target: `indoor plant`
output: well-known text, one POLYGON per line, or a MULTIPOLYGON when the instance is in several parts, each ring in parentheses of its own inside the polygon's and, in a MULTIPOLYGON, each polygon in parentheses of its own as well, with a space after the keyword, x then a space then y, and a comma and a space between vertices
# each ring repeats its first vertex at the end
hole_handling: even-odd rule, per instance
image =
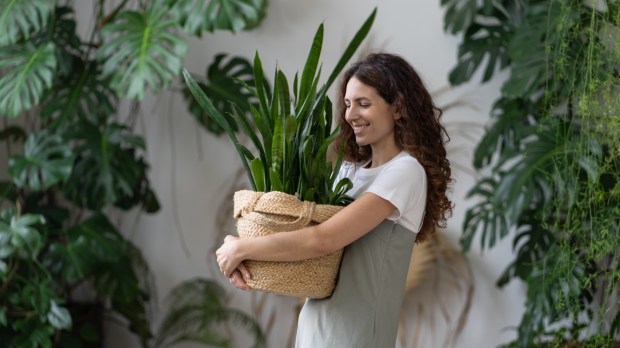
MULTIPOLYGON (((374 20, 376 9, 364 23, 348 46, 325 83, 319 88, 320 68, 318 63, 323 39, 323 24, 319 26, 301 76, 296 75, 291 89, 283 72, 276 68, 273 91, 270 100, 262 82, 263 78, 262 64, 257 53, 254 62, 255 88, 248 88, 258 101, 259 107, 251 107, 251 124, 245 112, 238 108, 229 113, 221 113, 206 95, 200 90, 187 71, 183 73, 190 90, 205 112, 227 132, 238 152, 253 190, 235 192, 235 217, 239 218, 238 231, 241 237, 247 237, 301 228, 309 223, 320 223, 336 212, 351 199, 345 195, 351 184, 347 178, 335 184, 335 179, 342 160, 341 154, 334 166, 327 158, 328 148, 339 132, 337 127, 332 127, 332 104, 326 93, 367 34, 374 20), (256 150, 257 155, 240 143, 230 125, 230 120, 234 120, 248 137, 256 150), (286 217, 287 224, 272 221, 268 224, 252 221, 247 213, 261 213, 266 221, 269 214, 278 214, 278 221, 286 217), (303 202, 313 202, 311 207, 303 202), (260 205, 262 210, 254 209, 260 205)), ((342 250, 317 259, 292 263, 281 263, 248 261, 246 265, 254 277, 245 280, 251 287, 283 294, 321 298, 329 295, 333 289, 342 250), (325 278, 310 281, 284 273, 300 274, 308 264, 317 261, 321 264, 311 266, 322 268, 323 263, 328 264, 325 278), (316 288, 311 286, 323 282, 316 288)))
POLYGON ((83 4, 70 1, 51 1, 1 0, 0 5, 0 113, 4 126, 0 131, 0 138, 7 151, 8 176, 0 184, 0 345, 14 347, 77 346, 102 342, 100 328, 104 310, 139 336, 142 346, 148 346, 153 335, 150 325, 150 272, 138 248, 119 231, 112 220, 132 208, 156 213, 159 203, 149 183, 144 139, 133 131, 139 103, 148 90, 156 93, 163 90, 177 78, 186 47, 182 32, 196 35, 216 29, 239 30, 256 26, 263 19, 266 1, 235 2, 179 0, 130 1, 96 1, 93 13, 94 28, 82 37, 78 32, 74 8, 83 4), (83 307, 78 301, 88 301, 96 311, 94 320, 76 317, 83 307), (130 106, 129 117, 121 116, 123 100, 130 106))
POLYGON ((620 239, 620 118, 619 88, 620 83, 620 4, 616 1, 502 1, 442 0, 446 7, 445 28, 453 33, 464 32, 457 65, 449 76, 454 85, 470 80, 480 65, 486 64, 482 81, 488 81, 500 67, 511 72, 502 87, 502 94, 493 107, 491 122, 475 153, 474 167, 492 170, 469 193, 479 201, 466 213, 462 243, 465 250, 469 250, 475 235, 479 232, 481 249, 493 247, 498 240, 512 235, 515 257, 497 282, 500 287, 516 278, 527 283, 526 309, 517 330, 517 338, 507 346, 520 347, 554 346, 567 347, 610 347, 620 341, 620 313, 618 306, 620 239))

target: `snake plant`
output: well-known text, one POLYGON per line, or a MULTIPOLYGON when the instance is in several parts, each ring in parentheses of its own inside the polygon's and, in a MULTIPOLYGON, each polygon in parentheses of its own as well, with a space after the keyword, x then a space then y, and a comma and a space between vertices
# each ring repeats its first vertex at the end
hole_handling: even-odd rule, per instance
POLYGON ((329 146, 338 135, 339 127, 332 127, 332 103, 327 95, 327 91, 368 33, 375 17, 376 10, 374 10, 355 35, 326 81, 323 85, 319 85, 321 67, 319 63, 324 31, 322 24, 318 27, 307 59, 300 76, 296 73, 292 88, 282 70, 276 69, 274 77, 273 90, 269 94, 265 87, 262 63, 257 52, 254 59, 254 87, 244 85, 258 101, 258 105, 250 107, 251 118, 241 108, 231 101, 233 112, 223 112, 216 108, 211 99, 206 95, 187 71, 182 71, 189 89, 198 103, 204 110, 229 136, 237 150, 253 190, 265 192, 278 191, 294 195, 301 199, 322 204, 346 205, 351 199, 345 194, 351 187, 351 182, 347 178, 335 183, 336 176, 342 161, 342 150, 334 166, 327 158, 329 146), (233 128, 236 123, 248 137, 256 149, 254 153, 239 141, 233 128))

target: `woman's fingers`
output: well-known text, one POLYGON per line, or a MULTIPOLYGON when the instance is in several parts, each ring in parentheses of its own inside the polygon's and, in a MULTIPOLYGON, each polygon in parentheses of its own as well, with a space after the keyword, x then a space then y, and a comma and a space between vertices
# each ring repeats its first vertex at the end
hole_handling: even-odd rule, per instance
POLYGON ((252 276, 248 269, 243 262, 239 264, 237 268, 241 273, 244 277, 246 279, 251 279, 251 275, 252 276))
POLYGON ((241 271, 237 269, 231 275, 229 279, 230 279, 231 284, 232 284, 236 287, 242 290, 249 291, 251 291, 251 289, 245 282, 241 274, 241 271))
POLYGON ((232 240, 238 239, 239 237, 231 235, 227 235, 224 240, 224 242, 228 242, 232 240))
POLYGON ((216 252, 216 259, 219 266, 220 270, 226 277, 231 277, 232 273, 237 267, 241 260, 238 260, 235 255, 233 244, 235 243, 223 243, 220 247, 216 252))

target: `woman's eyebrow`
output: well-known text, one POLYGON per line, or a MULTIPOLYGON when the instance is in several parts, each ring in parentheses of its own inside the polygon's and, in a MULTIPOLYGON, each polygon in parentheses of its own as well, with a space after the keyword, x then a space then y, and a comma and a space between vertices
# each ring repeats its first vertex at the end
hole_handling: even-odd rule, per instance
MULTIPOLYGON (((357 102, 362 101, 370 101, 370 99, 366 97, 359 97, 352 99, 357 102)), ((346 102, 350 101, 349 98, 344 98, 345 103, 346 102)))

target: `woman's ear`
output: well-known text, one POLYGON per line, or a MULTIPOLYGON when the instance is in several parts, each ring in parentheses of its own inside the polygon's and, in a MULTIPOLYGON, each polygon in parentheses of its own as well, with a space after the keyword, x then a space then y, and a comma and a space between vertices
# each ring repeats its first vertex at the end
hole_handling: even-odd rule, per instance
POLYGON ((394 120, 397 120, 401 118, 402 116, 402 110, 403 110, 402 106, 401 97, 399 96, 394 102, 392 105, 394 115, 393 113, 393 116, 394 120))

